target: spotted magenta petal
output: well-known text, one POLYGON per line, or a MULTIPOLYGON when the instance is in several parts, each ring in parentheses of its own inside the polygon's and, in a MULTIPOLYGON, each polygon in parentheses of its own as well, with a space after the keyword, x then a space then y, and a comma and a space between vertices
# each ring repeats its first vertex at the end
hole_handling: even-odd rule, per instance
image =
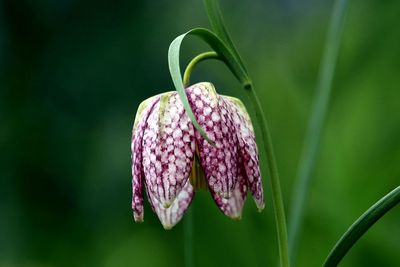
POLYGON ((147 188, 147 192, 149 201, 153 210, 157 215, 161 223, 166 230, 170 229, 180 221, 187 209, 191 203, 195 193, 193 187, 188 180, 173 202, 171 206, 167 208, 164 207, 153 194, 152 191, 147 188))
POLYGON ((239 99, 231 97, 224 96, 225 99, 229 104, 233 110, 233 118, 239 142, 239 152, 242 159, 247 178, 251 192, 255 201, 256 205, 260 211, 265 208, 261 173, 259 163, 258 150, 255 137, 254 129, 252 125, 250 117, 244 105, 239 99))
POLYGON ((227 216, 233 219, 237 220, 241 219, 244 203, 246 199, 247 193, 248 184, 246 179, 244 173, 243 169, 241 169, 238 176, 238 180, 230 198, 227 199, 222 197, 216 193, 211 192, 213 198, 215 202, 221 211, 227 216))
POLYGON ((191 173, 194 155, 195 153, 194 128, 186 113, 176 92, 171 92, 162 95, 147 120, 147 127, 145 130, 143 138, 143 169, 146 182, 147 188, 157 200, 162 205, 167 208, 171 205, 176 197, 182 189, 191 173))
POLYGON ((144 131, 147 126, 147 119, 152 111, 155 104, 159 102, 159 96, 155 96, 146 100, 147 101, 142 102, 138 109, 132 133, 131 151, 132 151, 131 157, 132 163, 132 186, 133 190, 132 201, 132 206, 135 222, 143 222, 143 211, 142 178, 142 142, 144 131))
POLYGON ((196 118, 214 144, 209 144, 195 129, 185 111, 179 97, 176 92, 168 92, 151 98, 143 102, 139 107, 133 129, 131 149, 132 149, 132 184, 133 188, 132 207, 135 221, 143 221, 143 186, 145 187, 149 202, 165 229, 169 229, 179 222, 193 199, 196 190, 208 188, 216 204, 224 214, 234 219, 240 219, 248 190, 251 192, 259 210, 264 208, 263 190, 259 164, 258 154, 254 131, 250 118, 242 102, 235 98, 218 95, 211 83, 199 83, 186 89, 187 96, 196 118))
POLYGON ((210 83, 199 83, 186 89, 187 96, 195 116, 200 125, 205 131, 210 139, 216 146, 212 146, 196 131, 196 139, 199 151, 200 161, 202 167, 205 173, 210 190, 224 198, 230 198, 236 184, 238 177, 238 168, 237 164, 238 154, 238 141, 233 123, 233 118, 228 106, 215 91, 214 86, 210 83))

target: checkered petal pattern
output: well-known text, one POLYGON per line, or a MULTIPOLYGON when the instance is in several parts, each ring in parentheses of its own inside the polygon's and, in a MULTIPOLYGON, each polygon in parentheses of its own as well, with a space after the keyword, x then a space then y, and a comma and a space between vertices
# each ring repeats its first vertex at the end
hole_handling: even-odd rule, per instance
POLYGON ((131 146, 132 154, 132 184, 133 188, 132 205, 134 219, 138 222, 143 221, 143 184, 152 207, 165 229, 169 229, 179 222, 188 208, 195 194, 196 189, 191 183, 189 177, 195 166, 194 161, 197 156, 204 174, 211 195, 220 210, 226 215, 234 219, 240 219, 247 194, 247 190, 251 192, 259 210, 264 209, 263 189, 257 148, 254 131, 250 118, 242 102, 238 99, 226 96, 218 95, 211 83, 199 83, 185 89, 189 103, 199 124, 203 128, 213 144, 208 143, 195 129, 184 109, 178 94, 174 92, 168 92, 151 98, 143 102, 140 106, 134 123, 131 146))

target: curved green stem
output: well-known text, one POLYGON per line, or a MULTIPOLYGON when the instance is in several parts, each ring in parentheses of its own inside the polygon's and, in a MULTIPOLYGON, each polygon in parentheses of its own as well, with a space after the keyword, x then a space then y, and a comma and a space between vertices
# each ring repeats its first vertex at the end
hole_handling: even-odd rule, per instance
POLYGON ((226 29, 222 14, 219 5, 218 0, 203 0, 204 5, 211 25, 213 30, 216 34, 216 35, 220 37, 229 48, 236 60, 241 66, 246 74, 247 76, 247 71, 245 66, 231 38, 227 29, 226 29))
POLYGON ((284 205, 277 166, 273 149, 272 139, 270 133, 265 115, 264 114, 262 106, 256 93, 250 83, 245 86, 254 107, 257 121, 260 126, 265 152, 267 157, 268 163, 272 196, 272 202, 274 209, 277 232, 280 260, 281 266, 286 267, 290 266, 289 262, 288 239, 286 226, 286 222, 284 205))
MULTIPOLYGON (((253 104, 257 121, 260 128, 268 163, 273 205, 274 209, 277 232, 280 261, 282 267, 286 267, 290 266, 289 263, 288 238, 287 234, 285 212, 279 177, 278 170, 273 149, 272 140, 262 106, 258 97, 254 90, 251 82, 246 82, 241 85, 246 89, 253 104)), ((214 52, 205 52, 193 58, 186 68, 184 76, 184 82, 185 88, 188 84, 191 73, 199 62, 209 59, 215 59, 224 60, 214 52)))
POLYGON ((186 95, 180 68, 179 54, 181 45, 184 39, 189 36, 197 36, 210 45, 213 50, 221 57, 226 65, 238 80, 243 84, 248 83, 249 79, 245 70, 237 60, 232 52, 220 38, 212 32, 203 28, 195 28, 175 38, 171 43, 168 52, 168 63, 172 81, 186 111, 188 116, 196 129, 205 140, 212 145, 214 145, 197 121, 190 106, 186 95))
POLYGON ((333 267, 338 265, 338 264, 351 248, 367 230, 391 209, 400 203, 400 186, 399 186, 382 198, 371 207, 361 216, 357 220, 343 235, 331 251, 324 263, 323 267, 333 267))
POLYGON ((199 63, 205 60, 210 59, 221 59, 217 53, 213 51, 208 51, 210 52, 205 52, 200 54, 193 58, 187 66, 184 73, 183 78, 183 83, 185 88, 189 85, 190 79, 191 74, 195 66, 199 63))
MULTIPOLYGON (((271 137, 267 126, 267 122, 260 102, 253 88, 247 71, 224 25, 222 17, 217 0, 205 0, 204 2, 210 22, 215 33, 208 30, 199 28, 190 30, 186 33, 179 36, 172 41, 169 49, 168 56, 169 68, 173 82, 188 115, 194 126, 205 140, 211 143, 205 132, 200 126, 197 121, 190 106, 185 92, 179 65, 179 55, 181 43, 187 36, 192 35, 197 36, 210 45, 213 50, 218 54, 232 73, 249 93, 255 108, 257 120, 261 129, 263 140, 268 161, 274 210, 277 230, 278 242, 281 267, 289 267, 289 262, 288 245, 285 214, 277 167, 273 150, 271 137)), ((188 77, 196 64, 189 68, 188 77)), ((188 84, 188 78, 184 81, 188 84)))

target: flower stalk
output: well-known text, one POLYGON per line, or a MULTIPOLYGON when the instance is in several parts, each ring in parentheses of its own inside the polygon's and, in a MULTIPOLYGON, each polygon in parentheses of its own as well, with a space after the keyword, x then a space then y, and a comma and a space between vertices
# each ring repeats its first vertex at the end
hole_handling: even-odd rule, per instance
POLYGON ((190 82, 190 77, 193 70, 196 65, 201 62, 208 59, 221 59, 217 53, 213 51, 208 51, 210 52, 205 52, 198 55, 192 59, 186 68, 184 74, 183 79, 183 83, 184 87, 188 87, 190 82))
POLYGON ((255 110, 255 116, 260 128, 264 146, 264 150, 266 154, 268 163, 268 167, 270 178, 270 183, 272 195, 272 202, 274 209, 276 226, 278 239, 278 243, 281 266, 286 267, 290 266, 289 262, 288 239, 287 233, 285 212, 283 198, 280 184, 279 175, 274 152, 272 140, 263 108, 257 95, 251 84, 247 84, 246 87, 247 91, 255 110))
MULTIPOLYGON (((221 59, 248 92, 256 111, 257 121, 261 130, 268 161, 274 210, 277 230, 278 242, 281 267, 289 267, 288 245, 285 214, 279 179, 278 171, 272 146, 272 142, 265 117, 259 100, 252 86, 251 80, 245 67, 225 27, 217 0, 204 0, 204 4, 212 27, 214 32, 200 28, 193 29, 175 38, 170 45, 168 55, 169 68, 172 80, 188 115, 195 127, 203 137, 206 140, 211 144, 210 139, 198 123, 188 102, 179 65, 179 55, 182 42, 187 36, 196 36, 209 44, 212 49, 219 55, 221 59)), ((201 60, 195 60, 187 73, 186 77, 190 77, 190 74, 195 66, 201 60)), ((188 79, 184 81, 187 83, 188 79)))
MULTIPOLYGON (((273 149, 272 139, 270 133, 265 115, 260 101, 255 91, 251 82, 243 83, 243 86, 246 90, 253 106, 255 113, 256 119, 260 129, 266 155, 267 156, 271 190, 272 194, 272 202, 274 209, 276 226, 278 239, 278 244, 281 266, 286 267, 290 266, 289 261, 288 239, 285 212, 283 198, 280 185, 279 174, 273 149)), ((217 59, 222 60, 222 57, 218 56, 218 54, 214 52, 205 52, 192 59, 185 70, 183 79, 185 87, 188 85, 190 76, 197 64, 208 59, 217 59)))

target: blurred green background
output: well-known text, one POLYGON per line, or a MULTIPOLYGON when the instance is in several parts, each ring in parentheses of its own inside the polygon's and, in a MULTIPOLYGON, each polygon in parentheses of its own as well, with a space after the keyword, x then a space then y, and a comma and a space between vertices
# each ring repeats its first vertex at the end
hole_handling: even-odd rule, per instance
MULTIPOLYGON (((153 1, 1 0, 0 8, 0 266, 183 266, 183 222, 179 223, 172 231, 165 231, 147 204, 144 224, 134 224, 131 212, 130 138, 134 116, 139 103, 147 97, 173 88, 167 65, 167 49, 173 38, 191 28, 208 25, 201 0, 153 1)), ((355 0, 350 2, 333 85, 333 92, 319 154, 314 181, 310 189, 296 266, 320 266, 337 239, 358 216, 377 200, 400 183, 400 1, 355 0)), ((332 4, 332 0, 236 1, 221 0, 221 5, 227 24, 265 106, 275 146, 285 202, 290 203, 297 166, 308 118, 332 4)), ((198 193, 191 208, 195 222, 195 256, 197 266, 276 266, 278 255, 268 177, 263 166, 266 209, 259 215, 250 197, 246 204, 242 221, 232 221, 222 215, 206 192, 198 193)), ((342 266, 400 266, 400 208, 395 208, 369 231, 344 259, 342 266)), ((213 81, 219 92, 243 97, 238 84, 222 64, 210 62, 198 67, 192 81, 213 81)), ((196 39, 185 42, 182 54, 182 65, 199 52, 208 48, 196 39)))

